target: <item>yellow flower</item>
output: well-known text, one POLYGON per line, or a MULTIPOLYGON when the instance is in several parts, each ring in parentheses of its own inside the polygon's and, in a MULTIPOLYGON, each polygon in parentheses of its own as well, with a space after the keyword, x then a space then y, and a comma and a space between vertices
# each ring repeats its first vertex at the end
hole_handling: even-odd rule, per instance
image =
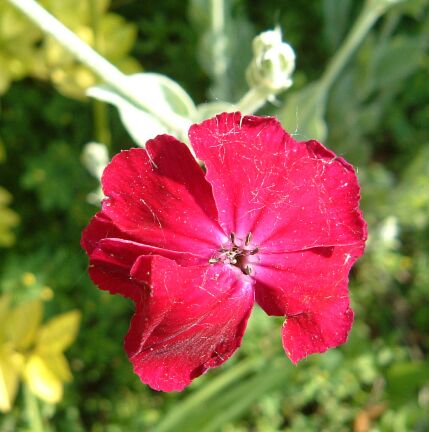
POLYGON ((32 71, 36 57, 36 50, 35 45, 42 38, 42 33, 21 13, 3 1, 0 4, 0 95, 8 89, 11 81, 20 79, 27 75, 32 71))
MULTIPOLYGON (((116 14, 107 12, 110 2, 109 0, 99 0, 95 2, 93 11, 90 7, 91 3, 86 0, 44 0, 40 2, 45 7, 64 24, 85 42, 96 49, 101 55, 114 64, 125 73, 130 74, 140 71, 141 67, 137 61, 128 54, 135 42, 137 34, 137 29, 135 25, 127 22, 124 18, 116 14)), ((85 90, 98 82, 97 77, 87 68, 75 60, 73 56, 51 37, 45 37, 43 44, 41 57, 37 67, 34 72, 36 76, 42 79, 50 79, 60 92, 70 97, 79 98, 84 97, 85 90)))
POLYGON ((63 383, 71 380, 72 376, 66 359, 63 353, 73 342, 76 338, 80 320, 80 312, 76 310, 65 313, 53 318, 43 325, 41 324, 43 312, 43 304, 41 300, 37 299, 23 303, 12 309, 10 305, 10 297, 6 295, 0 297, 0 322, 4 323, 0 330, 0 411, 7 412, 12 408, 21 377, 29 388, 36 396, 49 403, 56 403, 61 400, 63 393, 63 383))

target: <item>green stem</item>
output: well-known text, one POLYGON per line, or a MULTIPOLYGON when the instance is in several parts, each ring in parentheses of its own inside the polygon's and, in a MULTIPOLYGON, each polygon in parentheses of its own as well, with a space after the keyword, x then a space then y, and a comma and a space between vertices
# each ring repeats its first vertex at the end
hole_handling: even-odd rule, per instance
POLYGON ((214 33, 220 33, 224 30, 225 18, 224 4, 224 0, 211 0, 211 15, 212 29, 214 33))
POLYGON ((28 424, 29 424, 29 430, 32 432, 44 432, 43 420, 40 411, 39 404, 35 396, 31 391, 27 385, 24 385, 24 390, 25 406, 28 424))
POLYGON ((210 10, 210 16, 211 36, 212 40, 211 49, 212 64, 210 74, 215 85, 216 95, 224 98, 230 93, 229 88, 229 82, 226 75, 228 64, 227 54, 226 52, 228 41, 225 35, 225 0, 209 0, 210 10))
POLYGON ((7 0, 23 13, 46 33, 56 39, 59 43, 103 80, 129 101, 139 108, 151 113, 169 129, 174 131, 179 134, 188 129, 189 121, 181 116, 170 112, 165 112, 155 103, 148 105, 141 96, 141 90, 130 84, 128 77, 89 46, 42 7, 34 0, 7 0))
POLYGON ((346 39, 329 64, 319 82, 323 93, 327 93, 332 85, 351 57, 364 38, 377 20, 384 12, 388 6, 384 1, 376 0, 367 0, 361 12, 346 39))

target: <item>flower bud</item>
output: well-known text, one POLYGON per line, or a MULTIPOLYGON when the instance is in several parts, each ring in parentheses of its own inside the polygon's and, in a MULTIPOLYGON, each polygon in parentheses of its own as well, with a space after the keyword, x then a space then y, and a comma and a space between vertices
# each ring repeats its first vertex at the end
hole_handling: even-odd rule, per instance
POLYGON ((273 30, 264 32, 253 39, 253 49, 254 57, 247 70, 246 77, 250 87, 257 87, 262 88, 271 93, 275 94, 290 87, 292 84, 291 76, 295 67, 295 53, 289 44, 282 42, 281 30, 277 28, 273 30))

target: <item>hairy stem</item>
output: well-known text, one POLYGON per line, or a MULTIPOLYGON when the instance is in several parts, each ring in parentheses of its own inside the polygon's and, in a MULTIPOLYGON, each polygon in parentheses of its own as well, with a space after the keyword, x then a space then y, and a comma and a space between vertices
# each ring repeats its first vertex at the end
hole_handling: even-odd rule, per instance
POLYGON ((250 114, 254 113, 264 106, 268 99, 271 95, 271 93, 268 93, 261 88, 251 88, 237 103, 238 110, 244 114, 250 114))
POLYGON ((327 93, 332 85, 347 63, 355 51, 379 17, 385 12, 387 5, 383 2, 372 0, 367 0, 362 10, 346 39, 329 64, 319 82, 322 89, 323 89, 322 93, 327 93))

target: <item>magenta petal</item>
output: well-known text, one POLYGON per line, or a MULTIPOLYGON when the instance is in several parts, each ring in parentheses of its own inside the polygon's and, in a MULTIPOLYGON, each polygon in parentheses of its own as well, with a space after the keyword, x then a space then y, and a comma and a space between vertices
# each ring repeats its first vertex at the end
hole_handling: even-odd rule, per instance
POLYGON ((353 264, 363 251, 363 246, 356 246, 316 248, 298 252, 267 254, 261 254, 259 263, 253 267, 255 280, 256 302, 270 315, 287 316, 283 329, 283 345, 288 355, 294 363, 311 353, 322 352, 345 342, 353 320, 353 314, 349 308, 348 283, 348 274, 353 264))
POLYGON ((141 288, 140 283, 137 284, 129 278, 129 273, 134 262, 141 253, 141 250, 130 245, 126 239, 128 237, 117 228, 107 216, 100 211, 93 218, 82 234, 81 245, 86 251, 90 258, 89 274, 94 283, 102 290, 106 290, 113 294, 120 293, 126 297, 134 299, 141 288), (125 240, 118 240, 117 247, 113 247, 108 243, 104 243, 106 237, 118 237, 125 240))
POLYGON ((190 128, 189 137, 198 157, 203 160, 207 168, 206 178, 212 186, 219 213, 219 222, 226 232, 233 232, 242 239, 251 231, 254 244, 267 251, 293 251, 319 246, 346 245, 363 241, 366 237, 366 227, 358 208, 359 188, 353 167, 316 141, 298 142, 285 132, 277 120, 270 117, 243 116, 239 113, 225 113, 190 128))
POLYGON ((136 301, 141 297, 142 283, 130 278, 130 271, 136 260, 142 252, 141 246, 124 240, 116 239, 105 239, 100 241, 95 249, 91 252, 90 259, 89 274, 94 283, 101 289, 108 291, 112 294, 119 293, 125 297, 130 298, 136 301))
POLYGON ((116 227, 113 223, 110 218, 105 215, 101 210, 94 216, 88 226, 82 231, 81 245, 85 250, 89 256, 97 246, 100 240, 108 237, 123 238, 123 239, 128 237, 116 227))
POLYGON ((134 241, 166 249, 190 252, 209 257, 225 237, 217 222, 217 213, 210 186, 204 178, 204 174, 186 146, 170 136, 163 135, 148 141, 146 149, 133 149, 119 153, 106 168, 102 177, 103 190, 106 196, 102 208, 103 213, 111 219, 116 226, 134 241))
POLYGON ((90 262, 89 273, 94 283, 98 285, 102 290, 106 290, 113 294, 119 293, 128 298, 135 300, 141 296, 141 283, 131 278, 130 273, 133 266, 138 257, 142 255, 160 255, 175 260, 178 264, 187 266, 198 265, 205 261, 201 257, 190 254, 166 250, 144 245, 127 240, 112 238, 106 238, 99 241, 96 248, 92 252, 90 256, 90 262))
POLYGON ((194 379, 210 368, 218 366, 230 357, 239 346, 254 302, 254 293, 250 279, 234 269, 222 265, 191 267, 181 267, 171 260, 157 256, 141 256, 132 269, 132 278, 148 285, 145 295, 136 304, 136 311, 126 338, 125 347, 136 372, 142 380, 154 389, 165 391, 180 391, 194 379))
POLYGON ((367 233, 359 207, 359 186, 355 172, 349 164, 316 141, 298 142, 285 132, 277 119, 224 113, 190 128, 189 137, 197 156, 206 164, 206 175, 184 144, 165 134, 147 142, 147 149, 133 149, 116 155, 103 173, 102 184, 106 196, 101 210, 83 232, 82 245, 90 257, 90 276, 100 288, 132 299, 137 307, 125 340, 125 348, 135 371, 143 381, 156 390, 170 391, 181 390, 209 368, 218 366, 230 357, 239 346, 255 299, 268 314, 286 317, 282 332, 283 347, 294 364, 311 353, 322 352, 345 342, 353 321, 348 292, 348 274, 354 262, 362 254, 367 233))
POLYGON ((338 346, 346 342, 350 330, 353 322, 353 312, 350 308, 342 309, 336 305, 331 305, 332 307, 324 310, 320 313, 305 313, 286 318, 282 331, 283 346, 286 353, 293 363, 295 363, 313 353, 322 353, 330 348, 338 346))

